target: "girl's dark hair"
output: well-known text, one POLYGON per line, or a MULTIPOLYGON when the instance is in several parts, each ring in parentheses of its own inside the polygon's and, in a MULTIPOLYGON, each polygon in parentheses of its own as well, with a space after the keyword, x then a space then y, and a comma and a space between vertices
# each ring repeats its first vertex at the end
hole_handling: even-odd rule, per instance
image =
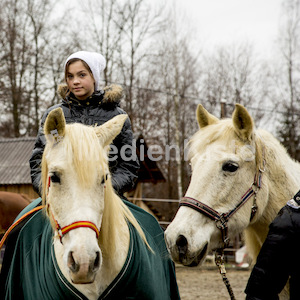
POLYGON ((65 79, 66 84, 67 82, 67 71, 70 65, 73 63, 77 61, 81 61, 85 67, 89 72, 93 78, 94 80, 93 74, 89 66, 85 61, 78 58, 74 58, 70 59, 66 64, 65 69, 65 75, 64 73, 65 79))

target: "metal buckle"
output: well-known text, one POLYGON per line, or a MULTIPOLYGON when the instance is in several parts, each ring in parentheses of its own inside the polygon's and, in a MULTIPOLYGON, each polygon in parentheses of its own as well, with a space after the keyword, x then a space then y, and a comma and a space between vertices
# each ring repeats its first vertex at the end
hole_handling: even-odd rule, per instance
POLYGON ((252 186, 252 189, 255 195, 257 194, 260 188, 257 184, 258 183, 253 182, 251 188, 252 186))
POLYGON ((263 169, 259 168, 259 171, 262 173, 266 172, 265 171, 265 158, 263 161, 263 169))
POLYGON ((215 220, 216 226, 218 229, 223 230, 226 228, 227 228, 227 223, 228 221, 225 214, 221 214, 219 218, 215 220))

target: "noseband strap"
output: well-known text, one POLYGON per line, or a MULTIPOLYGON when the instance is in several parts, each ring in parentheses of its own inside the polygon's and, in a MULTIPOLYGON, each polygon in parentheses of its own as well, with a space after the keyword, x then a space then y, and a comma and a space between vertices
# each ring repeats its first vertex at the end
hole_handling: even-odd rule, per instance
POLYGON ((80 221, 74 222, 70 224, 63 227, 61 227, 55 218, 51 210, 50 210, 50 206, 48 203, 48 209, 50 212, 53 220, 54 220, 56 229, 61 242, 62 244, 62 239, 64 236, 65 235, 72 230, 83 227, 92 229, 96 234, 97 239, 99 236, 99 231, 96 225, 93 223, 89 221, 80 221))
POLYGON ((189 197, 183 197, 179 203, 179 207, 184 206, 190 207, 191 208, 195 210, 204 215, 212 220, 214 220, 216 223, 217 228, 221 230, 223 243, 227 245, 229 243, 228 236, 228 229, 227 225, 228 219, 229 218, 227 213, 223 214, 219 214, 217 211, 203 203, 193 198, 189 197))
POLYGON ((77 228, 84 227, 92 229, 96 234, 97 239, 99 236, 99 231, 95 224, 91 222, 87 221, 77 221, 79 222, 74 222, 69 225, 65 226, 61 228, 57 222, 56 223, 56 228, 61 241, 62 241, 63 236, 69 232, 70 231, 77 228))
POLYGON ((256 199, 256 195, 261 186, 261 178, 263 170, 260 169, 257 176, 257 174, 255 175, 253 184, 251 186, 242 197, 239 203, 230 211, 226 213, 219 213, 214 209, 203 203, 198 200, 191 197, 182 197, 180 201, 179 206, 186 206, 191 208, 195 210, 209 218, 215 221, 217 228, 221 230, 222 235, 222 239, 225 247, 229 244, 228 232, 228 228, 227 224, 231 216, 235 213, 254 195, 254 203, 251 212, 250 221, 252 220, 257 210, 256 199))

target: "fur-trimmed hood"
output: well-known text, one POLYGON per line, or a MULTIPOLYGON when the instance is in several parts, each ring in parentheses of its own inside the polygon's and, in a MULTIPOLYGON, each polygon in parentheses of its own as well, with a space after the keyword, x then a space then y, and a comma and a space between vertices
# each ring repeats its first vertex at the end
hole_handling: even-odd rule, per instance
MULTIPOLYGON (((41 124, 32 154, 29 163, 30 163, 32 183, 35 191, 40 195, 41 160, 45 146, 45 140, 43 128, 48 114, 54 109, 60 107, 63 111, 66 124, 79 123, 90 126, 99 126, 116 116, 127 113, 120 107, 119 103, 122 96, 122 87, 115 85, 111 85, 103 90, 97 91, 87 99, 79 101, 72 94, 63 98, 61 102, 48 108, 42 118, 41 124)), ((131 119, 127 118, 122 129, 120 134, 112 141, 118 150, 118 154, 120 154, 122 149, 126 149, 126 157, 131 159, 125 160, 119 155, 109 163, 113 186, 116 192, 120 195, 127 191, 132 190, 137 174, 139 167, 138 159, 135 154, 135 150, 131 147, 127 148, 121 148, 125 145, 133 145, 133 137, 130 120, 131 119)), ((63 86, 58 90, 63 91, 63 86)))
MULTIPOLYGON (((123 90, 121 86, 119 85, 114 84, 107 86, 99 93, 103 94, 103 101, 102 99, 103 104, 110 104, 108 103, 115 104, 119 104, 121 100, 123 97, 123 90)), ((68 92, 68 88, 66 84, 61 84, 60 86, 59 84, 57 91, 58 95, 64 99, 68 98, 69 97, 68 92)), ((99 92, 95 92, 95 94, 100 92, 98 91, 99 92)))

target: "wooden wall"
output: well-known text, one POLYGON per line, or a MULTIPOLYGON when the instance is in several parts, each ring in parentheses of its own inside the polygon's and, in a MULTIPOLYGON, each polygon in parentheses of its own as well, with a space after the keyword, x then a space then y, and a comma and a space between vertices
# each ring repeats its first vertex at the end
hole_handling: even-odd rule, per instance
POLYGON ((14 192, 15 193, 25 194, 31 199, 35 199, 39 197, 38 195, 33 189, 31 184, 22 184, 18 185, 0 185, 0 191, 14 192))

